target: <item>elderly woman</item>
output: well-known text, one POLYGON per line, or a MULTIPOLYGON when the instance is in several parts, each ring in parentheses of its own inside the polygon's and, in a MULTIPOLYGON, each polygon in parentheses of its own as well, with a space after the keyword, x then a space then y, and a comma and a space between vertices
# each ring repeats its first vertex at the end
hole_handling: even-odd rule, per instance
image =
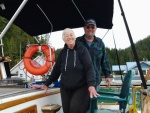
POLYGON ((87 109, 88 109, 89 105, 90 98, 99 96, 95 89, 95 85, 96 79, 93 66, 92 61, 89 54, 88 50, 78 42, 77 43, 75 35, 72 29, 66 28, 63 32, 62 36, 63 40, 65 43, 64 47, 60 52, 57 60, 51 74, 47 80, 45 84, 42 88, 43 89, 47 90, 49 85, 53 82, 57 80, 61 74, 61 85, 60 89, 62 102, 62 105, 64 113, 86 113, 87 109))

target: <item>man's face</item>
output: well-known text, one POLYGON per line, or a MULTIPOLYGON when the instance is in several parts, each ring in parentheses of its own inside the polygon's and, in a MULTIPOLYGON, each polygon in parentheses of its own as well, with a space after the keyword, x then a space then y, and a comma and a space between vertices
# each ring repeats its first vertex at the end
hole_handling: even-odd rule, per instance
POLYGON ((95 32, 97 28, 95 25, 90 24, 90 25, 85 26, 84 28, 85 34, 87 38, 92 38, 95 34, 95 32))

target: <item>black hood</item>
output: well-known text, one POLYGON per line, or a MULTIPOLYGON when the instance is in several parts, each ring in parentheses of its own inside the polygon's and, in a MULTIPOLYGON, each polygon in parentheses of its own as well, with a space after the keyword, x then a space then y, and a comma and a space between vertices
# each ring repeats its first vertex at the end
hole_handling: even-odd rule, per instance
MULTIPOLYGON (((78 49, 82 46, 81 42, 80 42, 76 40, 75 42, 75 46, 74 46, 73 50, 77 50, 78 49)), ((64 44, 64 49, 69 49, 67 45, 68 44, 64 44)))

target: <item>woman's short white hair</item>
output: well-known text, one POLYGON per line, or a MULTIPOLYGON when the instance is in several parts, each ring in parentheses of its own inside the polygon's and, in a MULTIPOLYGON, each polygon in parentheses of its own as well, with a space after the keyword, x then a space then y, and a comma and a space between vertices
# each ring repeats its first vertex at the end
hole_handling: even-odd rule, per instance
POLYGON ((64 41, 64 37, 66 33, 71 31, 71 33, 72 31, 74 35, 75 35, 73 30, 71 28, 68 28, 64 29, 62 34, 62 38, 64 41))

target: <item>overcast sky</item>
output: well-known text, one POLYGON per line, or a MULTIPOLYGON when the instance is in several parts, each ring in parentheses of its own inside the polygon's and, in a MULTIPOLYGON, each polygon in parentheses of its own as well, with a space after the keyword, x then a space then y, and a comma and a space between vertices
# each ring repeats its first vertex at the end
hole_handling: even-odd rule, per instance
MULTIPOLYGON (((150 0, 121 0, 121 1, 123 8, 128 24, 133 40, 134 43, 145 38, 150 35, 150 0)), ((115 48, 113 37, 113 33, 114 35, 115 40, 116 44, 116 46, 119 50, 119 48, 123 49, 130 46, 131 45, 127 33, 123 19, 121 15, 120 6, 119 8, 118 0, 114 0, 114 10, 113 23, 113 27, 107 34, 103 39, 103 37, 107 31, 107 30, 98 28, 96 32, 96 36, 102 38, 104 42, 106 47, 113 48, 115 48)), ((56 48, 54 49, 62 48, 64 44, 61 37, 62 37, 62 31, 58 31, 60 32, 54 32, 51 34, 50 41, 51 45, 56 48)), ((73 29, 75 33, 76 36, 80 36, 84 34, 83 28, 79 28, 77 29, 73 29)))

